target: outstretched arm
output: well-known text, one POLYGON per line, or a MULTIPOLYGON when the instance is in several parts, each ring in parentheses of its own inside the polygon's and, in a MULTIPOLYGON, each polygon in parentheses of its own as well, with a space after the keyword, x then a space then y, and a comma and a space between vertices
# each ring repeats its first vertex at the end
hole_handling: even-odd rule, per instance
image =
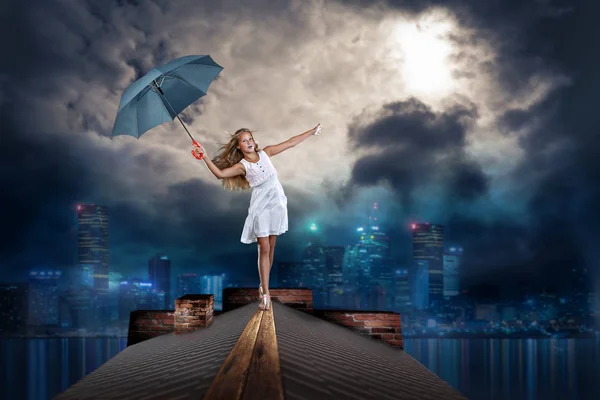
POLYGON ((267 146, 263 149, 268 156, 270 157, 280 153, 290 148, 295 146, 305 140, 309 137, 316 134, 320 131, 320 123, 317 126, 305 132, 298 135, 294 136, 287 140, 281 143, 274 145, 267 146))
POLYGON ((221 179, 234 177, 238 175, 245 175, 245 169, 241 163, 237 163, 231 167, 227 168, 221 170, 211 161, 202 145, 198 145, 194 151, 198 153, 204 154, 203 160, 209 169, 217 179, 221 179))

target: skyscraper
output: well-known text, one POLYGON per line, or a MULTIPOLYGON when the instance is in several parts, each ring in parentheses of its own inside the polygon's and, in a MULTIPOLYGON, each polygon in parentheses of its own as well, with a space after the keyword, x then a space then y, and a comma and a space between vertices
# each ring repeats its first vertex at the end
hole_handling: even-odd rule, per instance
POLYGON ((367 223, 357 228, 358 239, 353 252, 350 252, 347 261, 351 263, 351 280, 356 282, 355 285, 360 309, 375 309, 375 304, 384 304, 384 308, 390 308, 393 303, 392 293, 393 281, 390 253, 389 239, 380 223, 378 216, 378 203, 374 203, 369 213, 367 223))
POLYGON ((394 310, 403 312, 409 308, 412 304, 410 289, 411 289, 410 281, 409 268, 400 268, 395 270, 394 289, 394 310))
POLYGON ((278 288, 295 288, 300 286, 301 278, 302 277, 301 270, 301 263, 297 262, 285 261, 277 261, 276 266, 278 274, 278 288))
POLYGON ((118 321, 119 317, 119 299, 121 287, 120 283, 125 279, 121 273, 113 272, 109 272, 109 290, 108 307, 108 311, 109 317, 111 321, 118 321))
POLYGON ((456 246, 451 246, 446 249, 444 253, 443 260, 444 277, 443 292, 444 296, 455 296, 459 294, 460 290, 460 265, 463 251, 462 247, 456 246))
POLYGON ((135 278, 120 282, 119 295, 119 320, 124 321, 129 320, 131 311, 138 310, 155 310, 164 309, 165 299, 165 294, 163 291, 155 290, 153 283, 140 279, 135 278))
POLYGON ((429 223, 420 223, 411 225, 413 236, 413 261, 428 261, 427 265, 428 271, 428 294, 429 306, 439 303, 443 298, 443 282, 444 278, 443 271, 443 226, 429 223))
POLYGON ((223 304, 223 289, 225 285, 226 276, 223 272, 223 274, 216 275, 218 274, 210 275, 202 275, 200 278, 200 294, 213 294, 214 309, 221 311, 223 304))
POLYGON ((28 313, 29 309, 29 283, 13 283, 11 284, 0 284, 0 334, 7 332, 25 332, 29 317, 28 313))
POLYGON ((413 287, 413 303, 415 308, 422 310, 429 308, 430 304, 430 285, 429 281, 430 275, 428 270, 429 260, 414 260, 413 287))
POLYGON ((325 254, 323 249, 324 245, 324 241, 315 223, 313 223, 307 236, 307 243, 301 255, 300 270, 300 286, 310 288, 313 292, 313 304, 321 305, 323 300, 322 291, 324 290, 326 277, 326 269, 325 254))
POLYGON ((199 278, 197 274, 188 273, 186 274, 179 274, 177 281, 177 292, 176 296, 181 297, 188 294, 201 294, 201 283, 199 278))
POLYGON ((109 270, 108 211, 107 207, 90 204, 78 204, 76 208, 78 223, 78 245, 79 275, 82 276, 85 271, 93 271, 93 287, 101 298, 107 298, 109 289, 109 278, 108 274, 109 270))
POLYGON ((62 271, 45 270, 37 271, 30 271, 29 278, 28 316, 29 318, 28 324, 34 326, 55 325, 59 325, 59 282, 62 277, 62 271))
POLYGON ((341 307, 341 303, 338 298, 341 293, 343 293, 343 273, 342 269, 344 260, 345 250, 345 246, 326 246, 324 248, 327 279, 326 277, 326 285, 325 306, 329 307, 336 306, 341 307))
POLYGON ((157 292, 164 292, 165 305, 163 305, 164 309, 171 309, 172 307, 171 303, 172 299, 171 292, 171 263, 166 255, 156 255, 149 260, 148 269, 148 279, 153 285, 154 290, 157 292))

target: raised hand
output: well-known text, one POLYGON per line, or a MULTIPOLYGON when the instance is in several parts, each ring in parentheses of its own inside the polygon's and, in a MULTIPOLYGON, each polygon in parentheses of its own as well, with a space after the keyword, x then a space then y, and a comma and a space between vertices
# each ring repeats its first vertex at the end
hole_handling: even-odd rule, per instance
POLYGON ((193 149, 191 152, 194 157, 199 160, 200 160, 205 156, 206 152, 203 146, 197 142, 195 141, 193 141, 194 148, 193 149))
POLYGON ((313 129, 313 135, 320 135, 321 129, 321 125, 320 123, 314 128, 313 129))

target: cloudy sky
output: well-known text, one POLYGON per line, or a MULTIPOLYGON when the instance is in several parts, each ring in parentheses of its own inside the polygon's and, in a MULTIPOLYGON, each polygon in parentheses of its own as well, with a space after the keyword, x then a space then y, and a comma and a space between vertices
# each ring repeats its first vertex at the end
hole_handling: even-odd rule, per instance
POLYGON ((445 225, 447 240, 465 247, 464 277, 472 283, 557 282, 574 267, 600 272, 597 245, 600 232, 600 165, 596 92, 600 87, 597 14, 600 7, 588 1, 352 1, 126 1, 10 1, 0 12, 3 54, 0 64, 0 221, 0 279, 21 279, 30 267, 72 265, 76 260, 75 203, 88 202, 110 206, 111 271, 141 274, 149 257, 159 251, 170 254, 176 272, 227 267, 237 274, 255 275, 256 248, 239 242, 250 194, 225 192, 205 166, 190 155, 190 139, 176 122, 164 124, 135 139, 129 136, 109 137, 123 89, 153 67, 188 54, 210 54, 224 69, 205 97, 185 110, 183 119, 211 156, 239 126, 257 130, 256 139, 260 146, 277 143, 322 123, 323 133, 272 159, 289 200, 290 232, 280 237, 275 259, 295 259, 310 221, 319 224, 331 244, 352 244, 354 226, 363 221, 371 203, 377 200, 391 236, 394 254, 401 265, 409 260, 411 247, 408 227, 411 222, 426 221, 445 225))

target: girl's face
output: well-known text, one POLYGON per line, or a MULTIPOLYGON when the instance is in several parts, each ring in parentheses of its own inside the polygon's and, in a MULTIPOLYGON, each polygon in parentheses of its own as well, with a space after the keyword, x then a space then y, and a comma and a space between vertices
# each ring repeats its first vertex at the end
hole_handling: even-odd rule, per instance
POLYGON ((241 150, 244 153, 251 153, 253 152, 255 148, 255 144, 251 133, 247 132, 243 132, 239 137, 238 141, 238 145, 237 148, 241 150))

